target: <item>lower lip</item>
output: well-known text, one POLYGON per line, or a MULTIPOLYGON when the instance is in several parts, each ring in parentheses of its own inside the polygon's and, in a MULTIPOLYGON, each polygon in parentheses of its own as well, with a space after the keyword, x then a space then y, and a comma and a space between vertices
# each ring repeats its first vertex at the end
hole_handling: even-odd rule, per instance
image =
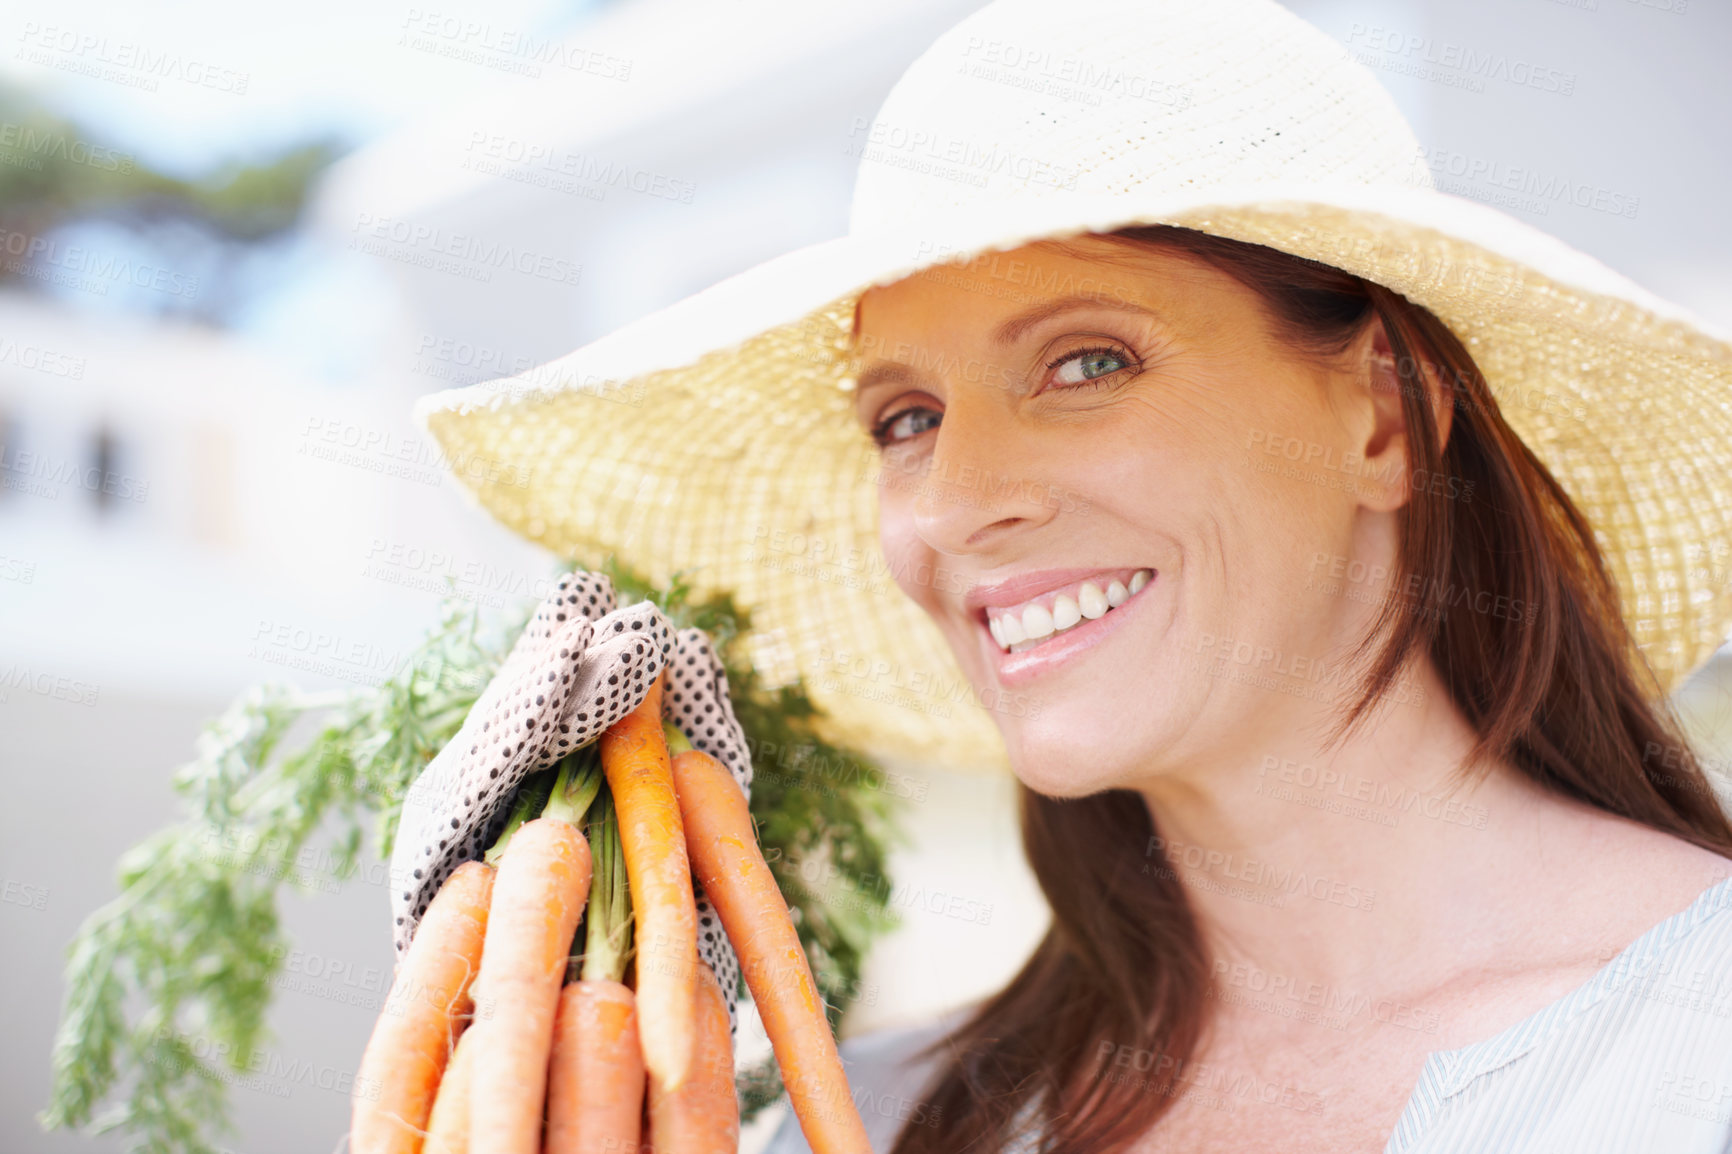
POLYGON ((1101 617, 1084 621, 1030 649, 1015 653, 1000 649, 987 631, 986 639, 995 657, 994 666, 997 679, 1001 686, 1010 687, 1022 684, 1048 672, 1105 639, 1124 623, 1124 616, 1140 604, 1144 594, 1154 587, 1158 578, 1157 573, 1136 593, 1101 617))

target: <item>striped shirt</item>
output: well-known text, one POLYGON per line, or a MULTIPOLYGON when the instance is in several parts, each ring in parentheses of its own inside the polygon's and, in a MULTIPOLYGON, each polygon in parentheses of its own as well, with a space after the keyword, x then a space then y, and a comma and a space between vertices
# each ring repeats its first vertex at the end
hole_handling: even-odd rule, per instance
MULTIPOLYGON (((1488 1039, 1459 1049, 1431 1052, 1386 1147, 1385 1154, 1732 1154, 1732 877, 1704 890, 1691 905, 1647 930, 1582 986, 1488 1039)), ((917 1065, 906 1055, 961 1020, 968 1006, 921 1026, 880 1030, 841 1042, 840 1051, 875 1154, 887 1154, 901 1126, 932 1122, 920 1090, 944 1055, 917 1065)), ((811 1154, 791 1113, 776 1132, 764 1154, 811 1154)), ((1028 1133, 1007 1154, 1032 1151, 1034 1134, 1028 1133)))

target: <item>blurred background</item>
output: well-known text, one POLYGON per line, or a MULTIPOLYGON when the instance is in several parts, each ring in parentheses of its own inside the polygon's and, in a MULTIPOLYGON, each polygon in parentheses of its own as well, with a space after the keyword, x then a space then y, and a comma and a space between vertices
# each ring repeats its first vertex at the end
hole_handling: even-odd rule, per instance
MULTIPOLYGON (((858 135, 904 67, 980 0, 497 0, 426 7, 376 0, 302 0, 291 8, 105 0, 17 0, 0 19, 0 880, 6 980, 0 993, 0 1150, 118 1149, 119 1141, 40 1132, 66 945, 83 916, 114 895, 116 856, 176 815, 170 772, 191 757, 199 728, 247 685, 277 678, 315 689, 377 684, 430 625, 447 583, 489 611, 531 604, 545 591, 552 560, 470 506, 408 414, 417 395, 523 371, 764 259, 845 232, 858 135)), ((1406 111, 1443 189, 1500 206, 1732 331, 1732 219, 1725 213, 1732 7, 1706 0, 1291 0, 1288 6, 1361 55, 1406 111), (1452 66, 1445 45, 1528 64, 1499 76, 1452 66), (1517 72, 1568 78, 1546 86, 1516 84, 1517 72)), ((920 775, 905 800, 896 875, 989 912, 963 921, 912 903, 872 956, 845 1034, 919 1020, 996 988, 1020 966, 1046 922, 1017 840, 1010 782, 957 769, 920 775)), ((287 898, 286 927, 302 952, 275 998, 273 1050, 336 1076, 353 1071, 376 1013, 355 996, 391 966, 385 889, 361 877, 325 895, 287 898)), ((349 1102, 320 1078, 234 1089, 238 1152, 341 1149, 349 1102)), ((1717 768, 1732 749, 1725 652, 1677 694, 1680 710, 1717 768)), ((780 1117, 772 1110, 745 1137, 754 1151, 780 1117)))

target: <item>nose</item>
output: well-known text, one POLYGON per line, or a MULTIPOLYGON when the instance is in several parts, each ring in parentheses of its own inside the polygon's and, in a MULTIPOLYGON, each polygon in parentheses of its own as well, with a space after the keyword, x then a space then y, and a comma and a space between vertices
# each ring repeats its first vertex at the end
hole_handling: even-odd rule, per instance
POLYGON ((951 390, 951 403, 946 407, 921 476, 917 479, 912 511, 914 529, 935 551, 956 556, 985 548, 1008 535, 1045 523, 1055 512, 1042 498, 1048 488, 1028 471, 1038 456, 1030 430, 1021 427, 1008 407, 974 395, 979 390, 966 387, 951 390))

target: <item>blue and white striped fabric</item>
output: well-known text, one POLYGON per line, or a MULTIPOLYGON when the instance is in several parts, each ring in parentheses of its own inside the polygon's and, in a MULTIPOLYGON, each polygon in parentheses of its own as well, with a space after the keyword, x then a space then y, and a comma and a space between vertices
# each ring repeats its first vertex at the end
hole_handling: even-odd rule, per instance
MULTIPOLYGON (((1461 1049, 1431 1053, 1384 1154, 1732 1154, 1732 882, 1731 877, 1705 890, 1690 906, 1650 928, 1580 988, 1487 1040, 1461 1049)), ((930 1121, 929 1109, 918 1095, 934 1063, 909 1064, 907 1054, 960 1020, 966 1006, 918 1027, 881 1030, 843 1041, 840 1051, 875 1154, 887 1154, 900 1127, 930 1121)), ((763 1154, 811 1154, 792 1114, 778 1128, 763 1154)), ((1024 1154, 1035 1146, 1031 1133, 1005 1154, 1024 1154)))
POLYGON ((1705 890, 1690 906, 1649 929, 1580 988, 1483 1042, 1430 1055, 1384 1154, 1732 1154, 1732 881, 1731 877, 1705 890))

